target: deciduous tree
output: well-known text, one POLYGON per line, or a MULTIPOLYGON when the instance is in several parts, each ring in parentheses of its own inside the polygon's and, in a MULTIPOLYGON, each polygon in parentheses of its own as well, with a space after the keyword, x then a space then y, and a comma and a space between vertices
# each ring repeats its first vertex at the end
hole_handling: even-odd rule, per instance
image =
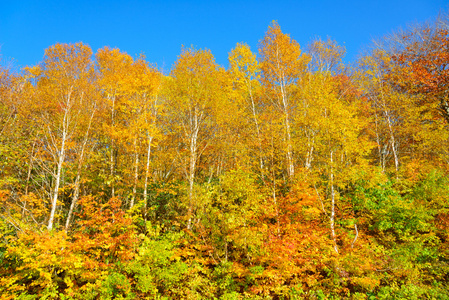
POLYGON ((260 44, 259 53, 260 53, 261 73, 262 82, 266 90, 266 97, 270 99, 275 108, 281 112, 284 129, 285 146, 287 165, 287 173, 291 178, 295 173, 295 160, 293 150, 292 133, 291 124, 295 115, 296 102, 294 95, 295 86, 304 74, 308 63, 310 59, 307 54, 302 54, 299 44, 288 35, 283 33, 277 23, 273 22, 266 33, 260 44))

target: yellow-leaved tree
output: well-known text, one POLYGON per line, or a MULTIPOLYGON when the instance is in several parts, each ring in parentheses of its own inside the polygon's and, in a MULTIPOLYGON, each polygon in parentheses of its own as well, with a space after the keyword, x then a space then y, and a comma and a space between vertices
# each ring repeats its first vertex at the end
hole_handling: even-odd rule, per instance
POLYGON ((294 93, 298 83, 304 75, 307 69, 307 65, 310 60, 308 55, 302 53, 299 44, 288 35, 283 33, 279 25, 274 21, 266 33, 260 44, 259 53, 260 53, 261 75, 262 83, 265 89, 265 95, 270 101, 276 110, 280 112, 282 118, 280 121, 284 129, 285 152, 287 164, 287 173, 289 177, 293 177, 295 173, 295 161, 293 143, 292 123, 295 116, 296 101, 294 93))
POLYGON ((62 180, 63 172, 69 156, 71 160, 81 164, 83 160, 82 155, 86 139, 89 134, 90 123, 95 109, 95 94, 93 82, 94 70, 91 58, 92 54, 90 47, 81 43, 75 44, 57 44, 46 49, 44 59, 40 66, 29 70, 35 82, 34 87, 29 86, 33 91, 30 97, 30 106, 33 110, 34 124, 39 129, 36 138, 39 156, 36 160, 40 168, 53 179, 49 182, 49 189, 48 193, 51 204, 50 213, 47 226, 49 230, 53 228, 62 180), (85 138, 79 138, 80 134, 85 138))
POLYGON ((187 222, 187 228, 191 229, 193 219, 196 206, 194 191, 194 186, 199 160, 214 138, 216 125, 216 112, 224 98, 223 76, 225 76, 224 70, 217 65, 213 56, 209 50, 183 49, 170 74, 171 79, 167 84, 167 115, 170 119, 170 130, 179 137, 178 154, 188 185, 187 222))

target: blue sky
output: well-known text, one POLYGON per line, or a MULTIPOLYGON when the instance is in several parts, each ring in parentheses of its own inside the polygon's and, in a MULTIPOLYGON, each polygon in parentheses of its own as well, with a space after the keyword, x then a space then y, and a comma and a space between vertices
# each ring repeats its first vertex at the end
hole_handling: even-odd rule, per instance
POLYGON ((8 0, 0 0, 0 54, 5 62, 13 59, 13 64, 18 68, 37 64, 43 59, 44 49, 56 43, 73 43, 81 41, 91 46, 94 52, 105 46, 115 47, 135 57, 142 53, 146 55, 148 61, 156 64, 167 73, 180 52, 182 45, 193 46, 198 49, 208 48, 212 51, 218 63, 227 67, 227 55, 238 42, 245 42, 255 51, 272 20, 277 20, 284 33, 289 33, 304 49, 313 38, 329 36, 347 48, 346 62, 354 61, 362 50, 370 45, 372 40, 417 22, 423 22, 437 16, 439 12, 448 11, 449 7, 447 0, 371 1, 294 1, 280 0, 268 1, 264 0, 236 1, 186 1, 176 0, 154 1, 98 1, 8 0))

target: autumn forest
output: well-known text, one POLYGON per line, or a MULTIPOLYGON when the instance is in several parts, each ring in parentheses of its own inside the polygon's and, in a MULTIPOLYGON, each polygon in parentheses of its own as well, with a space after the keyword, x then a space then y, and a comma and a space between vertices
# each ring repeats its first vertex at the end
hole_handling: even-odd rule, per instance
POLYGON ((449 265, 449 18, 442 16, 427 24, 419 24, 379 40, 354 63, 344 64, 345 48, 332 39, 317 39, 301 46, 275 22, 271 23, 255 50, 241 42, 230 51, 228 67, 219 66, 209 50, 184 47, 169 73, 165 74, 141 56, 135 58, 117 49, 105 47, 94 53, 87 44, 56 44, 46 49, 42 63, 19 70, 0 64, 0 299, 448 299, 449 265))

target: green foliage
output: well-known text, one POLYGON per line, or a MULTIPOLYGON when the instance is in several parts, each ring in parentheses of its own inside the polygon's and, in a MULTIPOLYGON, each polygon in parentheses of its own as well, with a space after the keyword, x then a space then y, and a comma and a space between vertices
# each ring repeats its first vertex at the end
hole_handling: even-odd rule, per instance
POLYGON ((217 295, 222 299, 237 299, 238 294, 236 293, 237 285, 233 277, 234 273, 233 272, 232 263, 228 262, 224 262, 214 267, 213 275, 213 280, 217 288, 217 295))
POLYGON ((154 279, 155 285, 159 288, 161 293, 170 291, 178 285, 187 271, 187 265, 182 261, 174 259, 175 254, 173 250, 174 246, 174 237, 170 237, 158 240, 151 240, 147 239, 143 242, 139 252, 139 257, 135 260, 134 269, 130 269, 137 273, 140 284, 143 278, 148 279, 147 275, 151 275, 154 279), (152 271, 148 274, 144 272, 149 270, 152 271))
POLYGON ((432 282, 444 281, 448 273, 448 268, 445 262, 447 253, 442 251, 446 242, 438 227, 438 219, 446 213, 449 203, 448 193, 447 176, 435 171, 423 175, 419 181, 392 180, 384 184, 372 187, 365 188, 362 184, 358 185, 352 201, 359 220, 366 226, 367 233, 373 236, 380 247, 382 264, 376 267, 376 272, 369 277, 377 277, 381 282, 379 289, 379 296, 383 299, 420 299, 424 297, 431 297, 429 293, 440 293, 441 288, 435 288, 432 282))
POLYGON ((148 189, 149 191, 146 215, 147 219, 156 224, 161 224, 165 230, 177 229, 174 225, 178 220, 177 219, 182 212, 181 202, 179 204, 179 197, 182 193, 184 187, 182 182, 171 182, 157 182, 150 184, 148 189))
POLYGON ((113 273, 109 275, 104 281, 100 289, 100 294, 103 299, 134 299, 134 295, 131 292, 131 285, 127 277, 120 273, 113 273))

